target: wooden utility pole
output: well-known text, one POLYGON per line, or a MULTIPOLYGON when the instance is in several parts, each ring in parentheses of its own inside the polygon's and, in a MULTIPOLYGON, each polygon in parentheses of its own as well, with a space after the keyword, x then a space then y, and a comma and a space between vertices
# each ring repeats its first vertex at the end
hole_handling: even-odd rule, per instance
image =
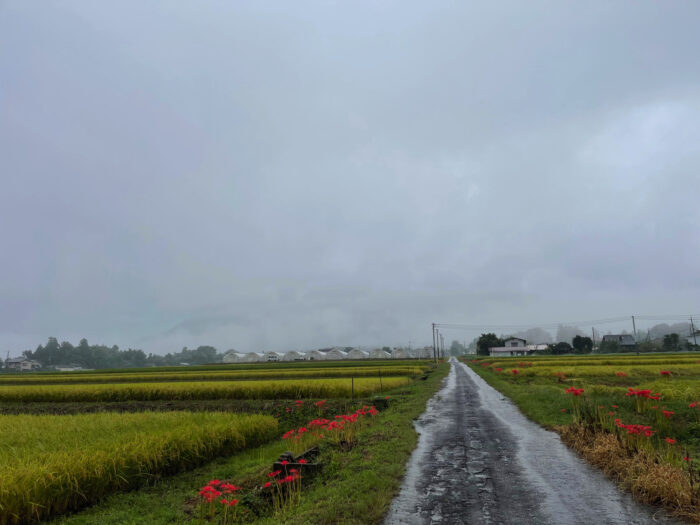
POLYGON ((593 342, 592 352, 594 351, 595 347, 595 334, 594 327, 591 328, 592 332, 592 344, 593 342))
POLYGON ((635 318, 633 314, 631 317, 632 319, 633 329, 635 341, 635 345, 637 356, 639 356, 639 349, 637 341, 637 334, 636 329, 635 318))

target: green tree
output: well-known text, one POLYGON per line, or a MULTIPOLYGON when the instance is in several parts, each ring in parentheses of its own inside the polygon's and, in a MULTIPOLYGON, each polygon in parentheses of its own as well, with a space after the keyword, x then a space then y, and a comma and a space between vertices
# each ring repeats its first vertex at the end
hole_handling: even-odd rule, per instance
POLYGON ((663 339, 662 348, 663 351, 678 351, 680 339, 679 334, 675 333, 664 335, 663 339))
POLYGON ((553 355, 559 355, 568 354, 573 352, 573 348, 569 343, 563 342, 559 342, 549 346, 553 355))
POLYGON ((504 344, 502 339, 498 338, 494 333, 488 333, 484 334, 481 334, 477 342, 477 355, 488 356, 490 352, 489 353, 489 348, 501 346, 504 344))
POLYGON ((572 339, 572 346, 575 354, 587 354, 592 352, 593 346, 593 342, 590 337, 577 335, 572 339))

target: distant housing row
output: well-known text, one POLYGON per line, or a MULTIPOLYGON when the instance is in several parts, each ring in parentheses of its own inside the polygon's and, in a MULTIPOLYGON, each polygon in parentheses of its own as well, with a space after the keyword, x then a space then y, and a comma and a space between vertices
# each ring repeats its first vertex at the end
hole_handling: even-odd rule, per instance
POLYGON ((433 358, 433 350, 431 346, 417 349, 394 348, 388 351, 380 348, 367 351, 357 348, 350 349, 338 347, 308 351, 266 352, 255 352, 241 353, 233 351, 227 352, 222 359, 224 363, 276 362, 336 360, 396 359, 427 358, 433 358))

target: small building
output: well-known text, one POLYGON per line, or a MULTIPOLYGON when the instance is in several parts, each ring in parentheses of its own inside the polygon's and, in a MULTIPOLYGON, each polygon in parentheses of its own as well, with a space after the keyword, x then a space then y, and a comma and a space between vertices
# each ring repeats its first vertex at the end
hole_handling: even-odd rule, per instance
POLYGON ((232 350, 225 353, 222 359, 223 363, 231 363, 244 362, 246 354, 240 353, 232 350))
POLYGON ((392 355, 388 352, 378 348, 371 351, 370 352, 370 359, 390 359, 392 355))
POLYGON ((367 359, 369 358, 369 353, 365 351, 358 348, 354 348, 348 352, 347 358, 350 359, 356 360, 367 359))
POLYGON ((332 348, 326 352, 326 360, 342 360, 347 359, 347 352, 338 348, 332 348))
POLYGON ((283 356, 283 354, 277 352, 271 351, 264 353, 264 360, 268 362, 277 362, 282 360, 283 356))
POLYGON ((326 360, 326 353, 322 352, 318 350, 313 350, 306 352, 306 359, 312 361, 326 360))
POLYGON ((5 360, 5 367, 10 370, 23 371, 29 371, 37 369, 40 369, 42 365, 37 361, 25 358, 26 357, 20 357, 18 358, 13 358, 5 360))
POLYGON ((493 347, 489 348, 489 355, 501 357, 510 356, 523 356, 532 354, 536 350, 528 348, 526 339, 511 337, 504 340, 502 347, 493 347))
POLYGON ((256 352, 249 352, 245 354, 244 355, 242 362, 262 362, 266 359, 265 358, 264 354, 256 352))
POLYGON ((302 361, 306 359, 305 354, 300 352, 294 351, 288 351, 283 354, 283 355, 281 359, 283 361, 302 361))
POLYGON ((629 334, 609 334, 602 337, 602 343, 610 342, 614 342, 618 344, 621 350, 625 351, 632 350, 636 349, 636 342, 633 335, 629 334))
POLYGON ((408 359, 412 357, 412 356, 407 349, 399 348, 394 348, 392 351, 392 358, 397 359, 408 359))

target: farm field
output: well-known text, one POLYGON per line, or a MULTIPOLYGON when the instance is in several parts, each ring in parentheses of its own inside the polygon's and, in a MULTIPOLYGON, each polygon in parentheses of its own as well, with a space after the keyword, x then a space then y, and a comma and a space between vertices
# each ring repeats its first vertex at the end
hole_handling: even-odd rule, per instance
POLYGON ((643 501, 665 505, 686 518, 700 519, 700 479, 697 472, 700 467, 700 354, 684 354, 667 355, 598 355, 567 357, 552 356, 540 357, 479 358, 465 362, 492 386, 512 399, 526 416, 548 428, 556 429, 567 443, 619 481, 643 501))
POLYGON ((324 378, 396 376, 414 376, 422 373, 428 367, 424 365, 378 365, 371 366, 338 367, 270 368, 252 370, 248 369, 238 370, 221 370, 214 366, 208 370, 190 371, 186 370, 174 371, 142 372, 140 368, 138 372, 102 373, 75 373, 71 372, 60 374, 51 373, 31 374, 0 374, 0 385, 84 384, 97 383, 114 383, 196 381, 234 381, 268 379, 298 379, 320 377, 324 378))
MULTIPOLYGON (((140 370, 83 374, 13 374, 0 377, 8 381, 0 385, 0 406, 12 406, 12 415, 0 415, 0 521, 2 525, 59 516, 126 491, 123 497, 132 498, 162 485, 169 476, 198 467, 217 458, 229 458, 235 465, 238 452, 252 447, 259 452, 258 460, 271 450, 288 449, 292 443, 279 441, 282 433, 323 413, 349 413, 377 399, 386 405, 388 396, 400 403, 410 403, 414 392, 434 383, 419 381, 430 376, 432 367, 425 361, 372 362, 370 366, 334 366, 342 363, 301 363, 248 367, 200 367, 196 370, 140 370)), ((179 514, 196 492, 192 486, 188 497, 178 503, 176 510, 179 514)), ((239 473, 230 471, 227 476, 233 479, 239 473)), ((402 468, 405 458, 396 457, 402 468)))
POLYGON ((109 413, 63 416, 0 416, 0 523, 19 523, 82 507, 116 491, 135 488, 161 476, 200 465, 207 460, 266 442, 277 435, 277 421, 270 416, 178 412, 150 414, 119 414, 109 413))

